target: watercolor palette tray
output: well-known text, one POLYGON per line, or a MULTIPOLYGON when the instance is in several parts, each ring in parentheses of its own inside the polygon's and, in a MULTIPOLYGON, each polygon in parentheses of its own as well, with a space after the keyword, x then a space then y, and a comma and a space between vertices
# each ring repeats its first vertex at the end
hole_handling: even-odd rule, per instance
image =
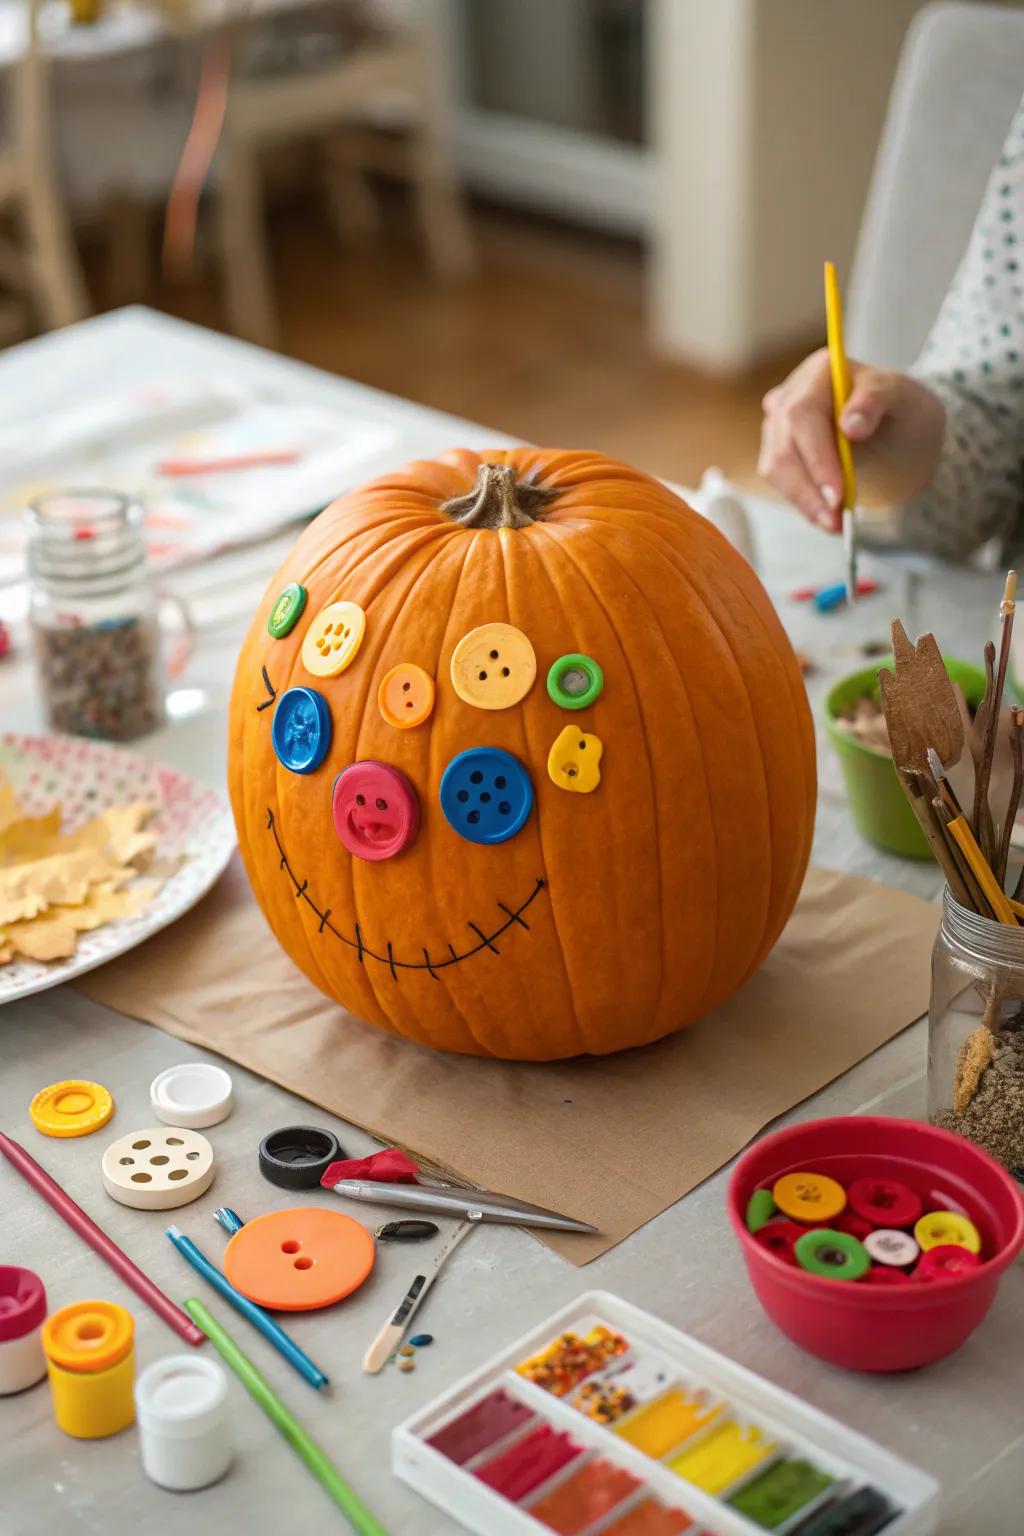
POLYGON ((394 1429, 391 1460, 397 1476, 479 1536, 555 1533, 570 1536, 753 1536, 769 1531, 791 1536, 924 1536, 938 1528, 939 1486, 934 1479, 717 1352, 608 1292, 588 1292, 394 1429))

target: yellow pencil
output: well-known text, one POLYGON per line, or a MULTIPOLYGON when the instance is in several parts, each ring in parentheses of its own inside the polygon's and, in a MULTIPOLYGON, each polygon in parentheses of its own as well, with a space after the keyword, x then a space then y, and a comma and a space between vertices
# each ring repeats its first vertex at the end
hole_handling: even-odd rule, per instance
POLYGON ((964 817, 960 815, 948 821, 948 829, 955 838, 996 918, 1000 923, 1011 926, 1017 926, 1017 919, 1010 901, 1005 895, 979 848, 964 817))
POLYGON ((840 418, 851 391, 851 383, 843 336, 842 307, 834 264, 826 261, 824 268, 826 322, 833 400, 833 413, 837 446, 843 477, 843 521, 842 526, 847 600, 852 606, 856 597, 856 525, 855 521, 856 481, 851 445, 840 427, 840 418))

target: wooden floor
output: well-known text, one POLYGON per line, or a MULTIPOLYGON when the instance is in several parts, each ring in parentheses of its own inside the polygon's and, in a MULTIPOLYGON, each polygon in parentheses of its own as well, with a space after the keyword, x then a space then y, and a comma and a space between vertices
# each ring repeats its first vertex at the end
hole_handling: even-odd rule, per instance
MULTIPOLYGON (((539 443, 599 449, 662 475, 693 484, 709 463, 746 482, 754 477, 762 393, 797 359, 788 357, 737 382, 719 382, 656 359, 645 338, 644 255, 638 246, 488 208, 473 210, 480 255, 479 272, 463 286, 445 287, 432 280, 401 206, 390 206, 385 240, 368 247, 342 249, 317 207, 278 208, 272 216, 275 275, 280 308, 282 351, 310 363, 539 443)), ((214 265, 208 262, 194 281, 172 286, 156 278, 148 303, 214 328, 223 324, 214 265)), ((103 272, 91 262, 93 286, 102 302, 103 272)))

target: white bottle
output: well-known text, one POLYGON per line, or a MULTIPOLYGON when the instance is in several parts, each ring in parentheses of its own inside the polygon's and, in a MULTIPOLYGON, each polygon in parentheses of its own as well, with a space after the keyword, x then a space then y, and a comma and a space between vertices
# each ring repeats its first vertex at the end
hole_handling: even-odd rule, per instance
POLYGON ((41 1342, 41 1331, 47 1309, 46 1293, 42 1281, 34 1272, 17 1266, 0 1266, 0 1396, 19 1392, 37 1383, 46 1375, 47 1365, 41 1342))
POLYGON ((229 1432, 226 1375, 217 1362, 197 1355, 178 1354, 153 1362, 139 1376, 134 1390, 143 1470, 154 1483, 173 1491, 190 1491, 210 1485, 220 1479, 229 1469, 233 1454, 229 1432))

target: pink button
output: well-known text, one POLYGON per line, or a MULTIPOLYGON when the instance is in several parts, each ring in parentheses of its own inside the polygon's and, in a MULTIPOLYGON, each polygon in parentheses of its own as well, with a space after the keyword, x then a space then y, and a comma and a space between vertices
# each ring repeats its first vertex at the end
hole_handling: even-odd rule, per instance
POLYGON ((413 842, 419 828, 419 805, 415 789, 406 776, 396 768, 378 761, 367 760, 354 763, 335 779, 332 797, 332 814, 335 830, 344 847, 355 856, 368 861, 381 861, 397 855, 413 842))

